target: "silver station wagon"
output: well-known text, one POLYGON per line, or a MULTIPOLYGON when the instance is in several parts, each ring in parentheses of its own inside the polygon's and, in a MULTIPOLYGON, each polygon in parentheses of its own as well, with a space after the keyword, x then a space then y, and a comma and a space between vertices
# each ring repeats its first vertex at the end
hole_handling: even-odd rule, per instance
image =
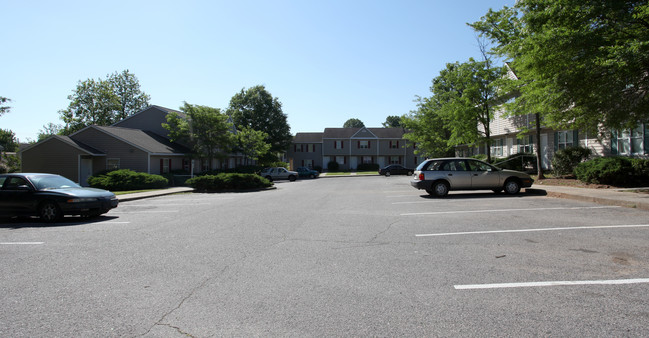
POLYGON ((411 185, 418 189, 424 189, 431 195, 441 197, 446 196, 450 190, 492 190, 497 193, 504 191, 510 195, 518 194, 521 188, 530 187, 533 183, 533 179, 527 174, 522 172, 498 168, 482 161, 471 158, 440 158, 424 160, 415 170, 411 185))

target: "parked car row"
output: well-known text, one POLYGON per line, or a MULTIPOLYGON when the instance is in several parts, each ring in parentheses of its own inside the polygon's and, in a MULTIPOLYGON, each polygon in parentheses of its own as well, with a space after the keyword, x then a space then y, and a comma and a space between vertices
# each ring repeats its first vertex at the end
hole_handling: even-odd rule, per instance
POLYGON ((298 167, 295 171, 291 171, 283 167, 270 167, 262 170, 259 175, 271 181, 276 180, 280 180, 287 179, 292 182, 298 178, 309 178, 313 179, 319 176, 319 172, 305 167, 298 167))

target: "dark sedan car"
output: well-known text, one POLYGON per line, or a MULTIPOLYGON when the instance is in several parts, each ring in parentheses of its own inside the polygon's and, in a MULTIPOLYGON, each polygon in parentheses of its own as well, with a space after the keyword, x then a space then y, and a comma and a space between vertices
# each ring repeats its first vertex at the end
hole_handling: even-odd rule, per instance
POLYGON ((406 175, 410 176, 414 173, 414 169, 404 167, 404 166, 396 164, 393 164, 379 169, 378 173, 380 174, 378 175, 406 175))
POLYGON ((67 215, 97 216, 107 212, 118 205, 118 200, 113 193, 105 190, 82 187, 68 179, 59 175, 35 173, 13 173, 0 175, 0 217, 27 216, 39 216, 44 222, 54 222, 67 215))

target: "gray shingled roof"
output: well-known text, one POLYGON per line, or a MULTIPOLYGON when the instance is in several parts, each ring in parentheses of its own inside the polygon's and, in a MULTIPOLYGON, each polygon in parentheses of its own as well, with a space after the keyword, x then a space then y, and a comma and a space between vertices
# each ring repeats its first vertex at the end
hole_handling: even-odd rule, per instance
POLYGON ((82 149, 83 150, 93 155, 105 155, 105 153, 81 142, 75 140, 67 136, 64 136, 54 135, 54 137, 64 142, 82 149))
POLYGON ((154 133, 146 131, 135 129, 117 127, 101 126, 91 126, 133 145, 148 152, 160 154, 187 153, 191 151, 183 146, 171 142, 167 139, 154 133))
MULTIPOLYGON (((361 128, 325 128, 323 138, 342 139, 350 138, 356 134, 361 128)), ((369 131, 375 135, 379 138, 386 138, 399 139, 403 137, 404 132, 404 128, 365 128, 369 131)))
POLYGON ((324 133, 322 132, 302 132, 300 133, 296 133, 296 134, 293 139, 293 143, 322 143, 322 141, 324 133))

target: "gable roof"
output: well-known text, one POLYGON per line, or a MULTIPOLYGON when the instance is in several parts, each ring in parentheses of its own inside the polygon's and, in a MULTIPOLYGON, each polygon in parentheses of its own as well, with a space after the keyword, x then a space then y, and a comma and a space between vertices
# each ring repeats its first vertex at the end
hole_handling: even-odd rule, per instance
POLYGON ((181 118, 186 119, 186 115, 184 112, 164 107, 155 105, 150 105, 144 109, 121 120, 116 122, 110 126, 118 126, 122 123, 136 116, 147 112, 150 110, 154 109, 159 110, 167 114, 171 112, 177 113, 181 118))
POLYGON ((56 135, 51 135, 51 136, 42 141, 32 144, 20 150, 21 153, 43 143, 54 140, 58 140, 86 153, 87 155, 100 156, 105 156, 105 153, 81 142, 77 141, 73 139, 68 136, 56 135))
POLYGON ((404 128, 364 128, 325 128, 323 138, 346 139, 354 137, 358 133, 363 129, 365 129, 378 138, 399 139, 403 137, 404 132, 404 128))
POLYGON ((305 132, 303 133, 296 133, 296 134, 293 138, 293 143, 322 143, 322 141, 324 133, 322 132, 305 132))
POLYGON ((132 145, 144 151, 155 154, 181 154, 190 153, 189 149, 179 144, 170 142, 169 140, 152 132, 135 129, 117 127, 107 126, 96 126, 94 125, 87 128, 93 128, 101 131, 109 135, 132 145))

